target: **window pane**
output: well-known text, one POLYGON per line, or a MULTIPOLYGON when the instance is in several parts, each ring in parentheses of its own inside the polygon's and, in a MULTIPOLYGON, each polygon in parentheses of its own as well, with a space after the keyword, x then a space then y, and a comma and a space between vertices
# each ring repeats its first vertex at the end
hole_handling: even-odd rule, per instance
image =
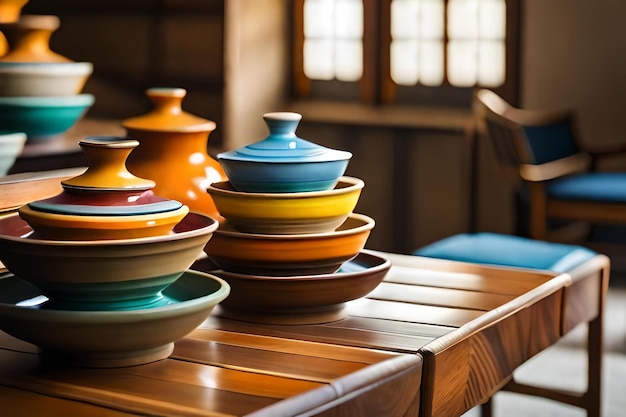
POLYGON ((418 80, 418 40, 398 40, 391 42, 391 47, 390 51, 391 55, 391 78, 396 84, 403 85, 415 85, 418 80))
POLYGON ((333 35, 334 0, 305 0, 304 5, 304 34, 306 38, 315 37, 332 37, 333 35))
POLYGON ((419 36, 418 27, 420 26, 416 24, 418 17, 418 10, 419 0, 392 0, 391 5, 391 35, 393 39, 405 38, 414 39, 419 36))
POLYGON ((419 19, 420 37, 424 39, 443 39, 444 29, 444 5, 443 0, 422 0, 421 5, 419 19))
POLYGON ((333 44, 332 40, 304 40, 304 72, 307 77, 311 79, 330 80, 334 78, 333 51, 333 44))
POLYGON ((391 0, 391 23, 392 39, 390 54, 392 80, 399 85, 414 85, 418 83, 431 86, 441 85, 444 78, 444 50, 443 46, 444 24, 444 0, 391 0))
POLYGON ((450 41, 448 45, 448 79, 451 85, 455 86, 464 87, 475 85, 477 81, 477 43, 473 41, 456 40, 458 41, 450 41))
POLYGON ((442 41, 425 41, 421 43, 419 53, 419 66, 420 82, 425 85, 430 86, 437 86, 443 84, 444 74, 444 49, 442 41))
POLYGON ((478 35, 478 0, 449 0, 448 5, 448 36, 452 39, 475 39, 478 35))
POLYGON ((341 81, 358 81, 362 75, 362 43, 359 41, 337 41, 336 44, 335 56, 336 60, 335 75, 336 78, 341 81))
POLYGON ((505 80, 505 47, 503 42, 495 41, 484 41, 480 43, 479 56, 478 81, 480 85, 491 87, 502 85, 505 80))
POLYGON ((363 25, 363 0, 304 0, 304 38, 303 63, 305 76, 310 79, 327 80, 337 79, 343 81, 357 81, 361 78, 363 69, 363 53, 362 49, 363 25))
POLYGON ((363 35, 363 6, 361 0, 336 0, 335 17, 335 36, 338 38, 342 38, 361 39, 363 35))
POLYGON ((505 38, 506 18, 506 6, 504 0, 483 0, 480 4, 479 17, 479 23, 480 27, 479 32, 480 39, 492 39, 501 40, 505 38))

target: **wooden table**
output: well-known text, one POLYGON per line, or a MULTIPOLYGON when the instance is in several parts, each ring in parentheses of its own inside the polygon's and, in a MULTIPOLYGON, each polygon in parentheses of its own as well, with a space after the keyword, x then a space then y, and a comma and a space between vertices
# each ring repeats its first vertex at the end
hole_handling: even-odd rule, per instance
MULTIPOLYGON (((226 333, 252 334, 417 354, 424 359, 420 417, 458 416, 473 407, 486 402, 499 390, 506 386, 516 391, 537 394, 589 409, 589 415, 599 415, 602 344, 602 315, 608 282, 609 260, 605 255, 598 255, 569 274, 556 274, 538 271, 492 267, 403 255, 384 254, 392 260, 392 267, 382 284, 365 298, 347 304, 347 318, 326 324, 292 326, 249 323, 219 317, 219 310, 197 330, 210 339, 226 333), (533 356, 553 344, 565 334, 581 323, 589 323, 589 390, 583 394, 536 390, 515 383, 512 378, 513 371, 533 356)), ((201 270, 203 265, 200 260, 196 266, 201 270)))
POLYGON ((233 416, 238 415, 274 416, 309 415, 336 416, 456 416, 485 401, 510 381, 514 369, 554 342, 578 323, 591 322, 596 334, 600 324, 608 276, 608 258, 600 255, 571 273, 558 275, 528 270, 516 270, 407 256, 386 254, 392 259, 392 267, 384 282, 367 297, 347 304, 347 317, 332 323, 295 326, 259 324, 221 318, 218 311, 177 345, 170 359, 135 367, 96 370, 42 368, 32 346, 0 332, 0 404, 15 415, 80 416, 171 415, 233 416))
POLYGON ((77 369, 45 367, 40 364, 34 347, 0 331, 0 414, 12 417, 23 416, 123 416, 140 415, 163 416, 279 416, 306 415, 334 416, 347 415, 371 416, 417 415, 419 407, 419 392, 422 362, 419 356, 269 337, 223 332, 219 335, 209 335, 202 331, 196 331, 177 343, 171 358, 148 364, 116 369, 77 369))

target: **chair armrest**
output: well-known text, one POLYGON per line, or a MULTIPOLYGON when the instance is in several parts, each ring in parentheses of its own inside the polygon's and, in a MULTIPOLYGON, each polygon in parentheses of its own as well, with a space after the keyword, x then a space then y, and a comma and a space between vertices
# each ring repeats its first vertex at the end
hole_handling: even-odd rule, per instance
POLYGON ((578 153, 565 158, 538 165, 528 164, 524 164, 520 165, 519 172, 522 179, 526 181, 535 182, 546 181, 568 175, 585 172, 589 170, 592 161, 589 155, 582 153, 578 153))
POLYGON ((575 120, 576 116, 575 112, 568 110, 545 110, 525 109, 511 108, 506 110, 504 116, 515 123, 524 126, 540 126, 564 123, 571 123, 575 120))

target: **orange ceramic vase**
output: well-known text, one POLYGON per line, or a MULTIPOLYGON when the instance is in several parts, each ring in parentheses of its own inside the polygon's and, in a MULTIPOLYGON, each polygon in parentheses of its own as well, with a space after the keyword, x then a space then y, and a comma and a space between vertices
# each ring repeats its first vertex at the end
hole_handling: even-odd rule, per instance
MULTIPOLYGON (((0 0, 0 24, 13 23, 17 22, 20 19, 21 11, 24 6, 29 0, 0 0)), ((8 43, 5 36, 0 33, 0 56, 5 55, 9 50, 8 43)))
POLYGON ((140 144, 128 158, 127 165, 129 171, 138 176, 156 181, 155 193, 187 205, 193 211, 221 219, 213 201, 207 190, 210 183, 228 180, 218 161, 209 156, 207 152, 209 134, 216 128, 215 122, 198 117, 182 110, 182 101, 186 94, 186 90, 179 88, 151 88, 145 92, 152 101, 154 106, 153 110, 144 115, 124 120, 121 125, 126 129, 128 137, 138 140, 140 144))
POLYGON ((53 32, 57 30, 60 25, 60 20, 57 16, 49 15, 24 15, 17 21, 12 23, 0 24, 0 29, 6 39, 8 52, 0 58, 0 62, 44 62, 48 63, 63 62, 72 62, 72 60, 57 53, 51 50, 49 43, 53 32))
POLYGON ((20 17, 22 8, 28 3, 28 0, 0 0, 0 23, 12 23, 18 21, 20 17))

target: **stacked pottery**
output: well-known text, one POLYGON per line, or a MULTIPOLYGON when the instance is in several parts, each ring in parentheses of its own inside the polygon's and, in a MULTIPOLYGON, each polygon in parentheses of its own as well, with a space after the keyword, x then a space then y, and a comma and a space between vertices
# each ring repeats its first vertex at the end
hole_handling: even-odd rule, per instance
POLYGON ((343 316, 345 302, 365 295, 379 283, 389 266, 386 260, 369 258, 368 265, 351 274, 340 272, 362 252, 375 221, 367 216, 353 212, 364 186, 363 180, 344 175, 352 155, 345 151, 328 148, 298 137, 295 132, 301 118, 301 114, 286 112, 264 114, 264 119, 269 129, 269 136, 258 142, 216 156, 230 179, 209 185, 208 191, 224 219, 204 250, 209 258, 221 271, 215 273, 226 279, 232 287, 231 295, 221 306, 222 314, 237 319, 278 323, 307 323, 334 320, 343 316))
POLYGON ((25 132, 28 141, 38 141, 55 137, 70 129, 84 115, 94 102, 94 95, 81 93, 86 82, 94 70, 91 62, 76 62, 51 50, 49 44, 50 37, 60 24, 59 17, 50 15, 21 15, 17 21, 6 23, 0 21, 0 31, 6 39, 8 51, 0 57, 0 131, 25 132))
POLYGON ((174 342, 198 326, 229 293, 229 286, 217 277, 187 270, 201 253, 218 225, 217 219, 191 212, 185 204, 156 195, 153 191, 154 182, 134 175, 125 168, 126 159, 139 142, 127 138, 105 137, 89 137, 79 142, 90 164, 83 174, 60 182, 64 190, 56 196, 23 205, 17 212, 0 218, 0 260, 11 273, 0 277, 0 328, 16 337, 37 345, 44 357, 81 366, 96 367, 126 366, 166 358, 172 351, 174 342))

